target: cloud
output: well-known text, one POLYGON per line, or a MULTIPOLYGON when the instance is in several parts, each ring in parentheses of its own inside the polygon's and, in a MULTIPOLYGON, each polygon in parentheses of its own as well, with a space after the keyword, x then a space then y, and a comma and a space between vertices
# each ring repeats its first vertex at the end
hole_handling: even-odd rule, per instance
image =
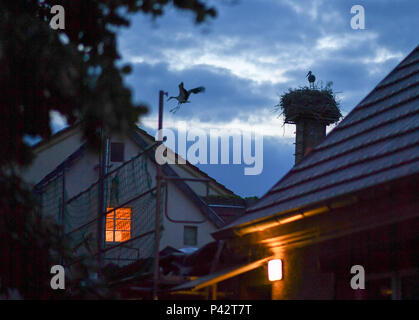
POLYGON ((366 32, 358 33, 349 33, 349 32, 338 34, 329 34, 319 38, 318 37, 315 49, 321 51, 328 51, 326 52, 340 50, 344 49, 348 47, 354 47, 358 48, 359 47, 366 42, 375 41, 378 37, 377 33, 373 32, 370 32, 366 32))
MULTIPOLYGON (((200 120, 196 118, 188 119, 176 118, 176 115, 166 114, 164 120, 164 127, 167 128, 183 130, 201 129, 208 133, 212 130, 226 131, 231 130, 238 130, 241 132, 253 133, 261 136, 282 139, 284 143, 292 144, 294 137, 295 128, 291 125, 284 125, 283 118, 281 117, 276 117, 272 110, 265 109, 258 112, 260 113, 244 117, 236 117, 224 122, 216 121, 200 122, 200 120)), ((144 117, 142 120, 140 125, 144 126, 151 130, 156 127, 157 117, 144 117)))
MULTIPOLYGON (((257 1, 239 1, 237 5, 228 6, 218 2, 219 14, 215 21, 197 27, 193 22, 193 18, 170 8, 163 18, 153 22, 141 15, 134 17, 131 29, 121 32, 119 44, 123 59, 133 64, 133 73, 125 80, 133 88, 135 99, 150 104, 150 114, 142 120, 144 125, 155 128, 158 90, 166 90, 171 95, 177 95, 177 86, 182 80, 187 88, 204 85, 207 89, 205 93, 191 96, 191 103, 183 106, 175 116, 165 112, 164 124, 168 127, 175 127, 183 125, 208 129, 236 126, 242 129, 255 128, 273 142, 265 144, 266 153, 265 159, 276 158, 285 159, 285 155, 277 156, 277 146, 287 145, 287 157, 293 159, 290 143, 294 129, 285 127, 272 111, 274 105, 278 103, 278 97, 289 88, 308 84, 305 76, 308 70, 312 70, 320 82, 333 81, 344 113, 350 112, 402 58, 408 54, 418 43, 413 31, 419 28, 419 21, 416 14, 419 8, 419 1, 399 0, 396 5, 393 1, 362 1, 358 4, 365 6, 366 30, 352 30, 350 26, 352 0, 322 1, 261 0, 257 1)), ((247 184, 241 183, 240 177, 220 168, 213 170, 215 178, 226 179, 226 184, 237 180, 237 188, 246 194, 247 184)), ((266 191, 270 185, 268 181, 257 186, 266 191)), ((166 110, 174 106, 170 103, 165 103, 166 110)))

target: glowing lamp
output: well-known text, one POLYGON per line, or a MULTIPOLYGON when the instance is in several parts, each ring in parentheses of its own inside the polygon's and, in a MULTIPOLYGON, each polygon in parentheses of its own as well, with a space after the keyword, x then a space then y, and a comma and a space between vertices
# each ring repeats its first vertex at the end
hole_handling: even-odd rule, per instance
POLYGON ((282 280, 283 276, 282 271, 282 260, 280 259, 273 259, 275 260, 270 260, 268 263, 268 275, 269 281, 271 281, 282 280))

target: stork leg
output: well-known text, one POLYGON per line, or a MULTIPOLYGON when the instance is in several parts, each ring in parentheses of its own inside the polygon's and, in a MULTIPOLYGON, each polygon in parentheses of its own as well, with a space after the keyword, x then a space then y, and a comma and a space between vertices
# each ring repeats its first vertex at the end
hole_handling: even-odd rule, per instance
POLYGON ((176 107, 173 108, 168 112, 175 113, 180 109, 180 103, 178 103, 176 107))

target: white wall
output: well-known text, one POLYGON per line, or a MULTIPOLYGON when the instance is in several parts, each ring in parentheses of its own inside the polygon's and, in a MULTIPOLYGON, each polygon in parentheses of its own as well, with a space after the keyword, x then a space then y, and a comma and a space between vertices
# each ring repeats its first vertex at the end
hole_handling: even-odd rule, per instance
POLYGON ((38 183, 43 178, 52 171, 70 155, 82 145, 81 138, 81 133, 76 128, 64 134, 52 143, 46 143, 45 145, 41 146, 34 151, 36 156, 32 164, 28 167, 22 170, 22 176, 26 182, 34 184, 38 183))
POLYGON ((197 247, 201 247, 206 244, 214 240, 211 235, 211 233, 216 231, 216 227, 204 217, 200 210, 187 198, 185 194, 178 189, 173 183, 169 183, 168 188, 168 203, 163 222, 164 230, 161 241, 161 249, 167 246, 171 246, 175 248, 181 248, 186 247, 183 242, 184 226, 197 226, 197 247), (177 220, 175 221, 186 220, 191 221, 190 223, 183 222, 175 223, 170 221, 167 217, 168 215, 171 220, 177 220), (203 223, 193 223, 192 220, 197 222, 206 221, 203 223))
MULTIPOLYGON (((197 247, 201 247, 213 240, 211 233, 216 231, 216 227, 210 222, 204 216, 198 207, 170 180, 168 184, 167 212, 163 211, 163 227, 164 229, 160 243, 160 249, 170 246, 176 248, 184 248, 184 226, 197 226, 197 247), (168 219, 166 214, 172 219, 180 222, 173 222, 168 219), (190 222, 178 221, 185 220, 190 222)), ((26 178, 36 183, 51 171, 80 146, 80 134, 74 134, 59 143, 55 144, 50 148, 41 151, 38 157, 26 174, 26 178)), ((86 152, 81 159, 77 160, 66 172, 66 184, 67 200, 83 191, 89 187, 98 180, 98 169, 99 157, 97 154, 86 152)), ((110 139, 110 142, 125 142, 125 152, 124 157, 126 161, 136 156, 140 151, 139 147, 130 139, 116 136, 110 139)), ((194 182, 189 184, 195 191, 202 195, 205 195, 205 183, 200 183, 194 182)), ((156 166, 148 159, 148 169, 152 179, 152 186, 155 186, 156 166)), ((175 166, 172 166, 178 174, 187 177, 197 177, 189 172, 191 170, 183 170, 175 166)), ((83 216, 83 222, 96 218, 96 210, 90 210, 87 214, 92 216, 90 217, 83 216)), ((113 170, 123 163, 109 163, 113 166, 108 170, 113 170)), ((211 190, 211 194, 215 194, 216 190, 211 190)))

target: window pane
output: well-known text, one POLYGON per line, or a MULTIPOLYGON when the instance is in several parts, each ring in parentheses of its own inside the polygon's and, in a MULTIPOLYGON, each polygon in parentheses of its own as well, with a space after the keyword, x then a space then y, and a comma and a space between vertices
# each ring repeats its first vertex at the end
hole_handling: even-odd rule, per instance
POLYGON ((121 208, 116 211, 116 218, 119 219, 131 219, 131 208, 121 208))
POLYGON ((184 245, 192 246, 196 246, 197 244, 197 227, 193 226, 184 226, 184 245))
POLYGON ((113 231, 106 231, 106 241, 109 242, 113 242, 113 231))
POLYGON ((114 142, 112 142, 111 145, 111 161, 114 162, 123 162, 124 160, 124 143, 114 142))
MULTIPOLYGON (((129 240, 131 237, 131 218, 132 208, 120 208, 107 214, 106 219, 106 242, 121 242, 129 240), (115 231, 115 236, 113 235, 115 231)), ((109 211, 114 209, 110 207, 106 209, 109 211)))
POLYGON ((126 241, 130 239, 130 232, 128 231, 115 231, 115 238, 114 242, 121 242, 126 241))
POLYGON ((130 235, 132 234, 128 231, 124 231, 122 232, 121 233, 121 241, 126 241, 130 239, 131 237, 130 235))
POLYGON ((106 219, 106 230, 113 230, 114 228, 114 219, 108 215, 106 219))
POLYGON ((131 231, 130 230, 130 220, 115 220, 115 230, 131 231))

